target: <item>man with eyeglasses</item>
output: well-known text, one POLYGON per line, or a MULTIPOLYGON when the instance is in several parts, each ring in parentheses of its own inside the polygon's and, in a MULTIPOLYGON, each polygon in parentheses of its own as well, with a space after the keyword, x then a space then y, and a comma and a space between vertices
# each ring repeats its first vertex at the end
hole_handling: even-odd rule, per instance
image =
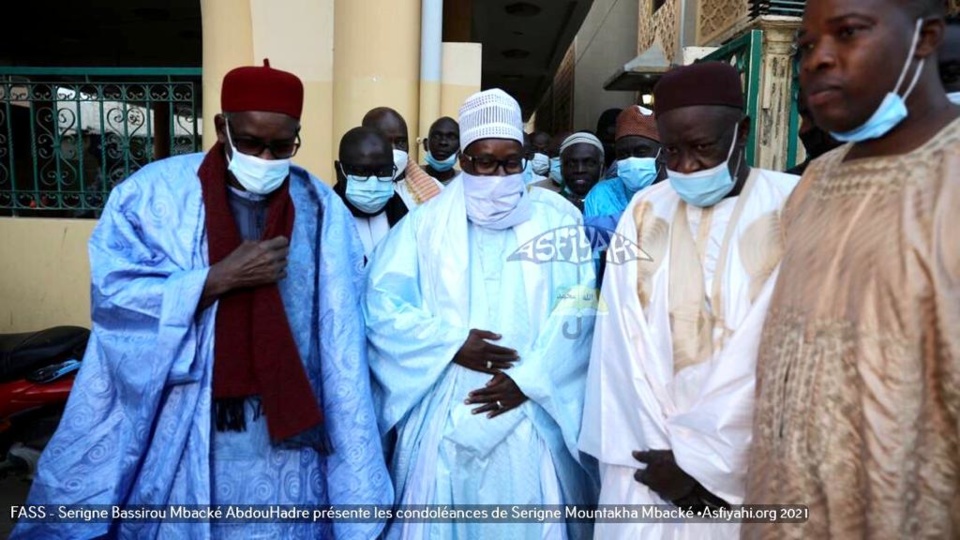
POLYGON ((614 163, 617 171, 616 177, 599 182, 589 193, 584 202, 584 220, 587 225, 611 231, 615 230, 620 217, 634 195, 640 191, 666 178, 665 168, 660 160, 661 148, 653 111, 640 106, 634 105, 623 110, 617 117, 614 150, 616 154, 614 163))
POLYGON ((341 140, 339 148, 339 160, 335 162, 337 181, 333 189, 342 199, 353 216, 364 250, 365 256, 369 259, 374 249, 394 225, 408 213, 407 207, 394 189, 393 180, 396 170, 390 143, 382 133, 371 128, 358 127, 347 132, 341 140))
MULTIPOLYGON (((782 251, 780 211, 799 179, 795 176, 749 167, 745 155, 751 118, 745 117, 740 75, 730 64, 706 61, 666 72, 654 89, 656 122, 668 179, 635 195, 619 222, 616 235, 638 245, 644 256, 633 264, 607 264, 600 298, 607 308, 599 313, 592 352, 580 448, 600 461, 602 482, 600 504, 670 504, 700 512, 742 503, 744 496, 753 404, 757 346, 782 251)), ((598 523, 597 538, 737 538, 739 524, 669 523, 598 523)))
POLYGON ((428 136, 423 142, 426 164, 424 171, 445 186, 458 174, 455 166, 459 156, 460 145, 459 140, 459 126, 455 120, 449 117, 442 117, 433 123, 429 129, 428 136))
MULTIPOLYGON (((350 215, 338 197, 318 179, 290 162, 298 149, 304 86, 294 74, 271 68, 265 60, 263 67, 241 67, 228 72, 222 81, 221 112, 215 119, 218 142, 205 154, 179 156, 149 164, 114 189, 90 241, 94 325, 90 343, 61 424, 43 454, 28 500, 33 504, 139 507, 143 505, 271 505, 320 506, 358 504, 388 506, 393 498, 371 400, 361 304, 363 250, 350 215)), ((19 538, 236 538, 374 538, 383 524, 201 521, 21 522, 13 534, 19 538)))
MULTIPOLYGON (((370 267, 364 308, 382 432, 396 436, 390 470, 397 487, 397 505, 593 504, 596 494, 595 474, 575 450, 595 302, 592 261, 574 213, 558 210, 551 198, 573 210, 565 201, 542 189, 527 193, 523 180, 523 136, 520 106, 499 88, 472 95, 460 109, 461 173, 438 197, 403 220, 380 247, 370 267)), ((385 538, 589 538, 590 525, 579 523, 416 523, 407 521, 390 524, 385 538)))
POLYGON ((413 210, 440 193, 443 187, 439 181, 426 173, 416 162, 409 159, 409 132, 405 119, 396 111, 388 107, 377 107, 368 112, 362 119, 362 126, 380 131, 387 139, 393 147, 394 162, 397 168, 394 186, 396 190, 409 210, 413 210))

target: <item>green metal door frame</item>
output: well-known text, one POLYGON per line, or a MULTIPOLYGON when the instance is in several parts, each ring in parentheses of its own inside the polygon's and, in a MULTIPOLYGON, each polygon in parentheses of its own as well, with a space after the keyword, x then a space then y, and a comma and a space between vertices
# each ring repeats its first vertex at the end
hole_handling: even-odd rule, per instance
MULTIPOLYGON (((729 42, 698 61, 718 61, 730 63, 742 74, 746 107, 745 112, 755 123, 759 117, 759 100, 762 65, 762 54, 763 34, 762 30, 755 29, 729 42)), ((755 162, 756 150, 756 129, 751 129, 746 148, 746 158, 749 165, 753 166, 755 162)))
POLYGON ((0 67, 0 215, 38 215, 62 217, 96 217, 114 186, 148 163, 166 156, 195 152, 202 148, 200 118, 202 72, 201 68, 128 68, 0 67))

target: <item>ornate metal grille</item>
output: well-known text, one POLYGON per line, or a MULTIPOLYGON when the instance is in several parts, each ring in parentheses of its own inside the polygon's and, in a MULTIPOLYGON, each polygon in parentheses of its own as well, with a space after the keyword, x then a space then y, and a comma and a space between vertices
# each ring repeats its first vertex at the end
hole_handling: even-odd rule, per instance
POLYGON ((174 155, 196 152, 201 149, 201 122, 199 115, 201 72, 200 68, 20 68, 0 67, 0 215, 32 215, 64 217, 97 217, 111 189, 141 167, 152 161, 174 155))
MULTIPOLYGON (((762 61, 762 50, 763 34, 761 30, 752 30, 727 44, 705 57, 700 61, 718 61, 727 62, 734 66, 741 75, 742 86, 745 92, 746 112, 754 120, 759 117, 759 98, 761 73, 763 68, 762 61)), ((746 149, 747 162, 752 165, 755 163, 756 147, 756 130, 751 130, 746 149)))

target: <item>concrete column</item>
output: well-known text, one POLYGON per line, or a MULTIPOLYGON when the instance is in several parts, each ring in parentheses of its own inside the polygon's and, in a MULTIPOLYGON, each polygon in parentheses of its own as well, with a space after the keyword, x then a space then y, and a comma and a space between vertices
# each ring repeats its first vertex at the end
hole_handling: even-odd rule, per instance
POLYGON ((441 82, 441 91, 440 110, 438 116, 448 116, 458 120, 459 109, 467 97, 479 91, 481 86, 482 49, 481 43, 443 43, 443 60, 441 82))
MULTIPOLYGON (((441 100, 442 46, 443 4, 442 0, 421 0, 421 36, 420 45, 421 51, 420 66, 419 111, 419 133, 426 139, 429 135, 430 125, 440 116, 441 100)), ((422 147, 418 145, 417 152, 421 151, 422 147)))
POLYGON ((213 118, 220 112, 220 91, 222 79, 227 72, 237 66, 250 65, 253 59, 252 28, 251 14, 248 0, 201 0, 202 35, 203 43, 203 75, 202 79, 203 97, 202 111, 203 129, 203 148, 208 149, 217 141, 213 118))
POLYGON ((334 0, 333 107, 332 148, 335 152, 343 133, 359 125, 365 112, 377 106, 389 106, 398 111, 406 120, 409 129, 411 159, 418 159, 415 141, 419 134, 420 40, 420 0, 334 0))
POLYGON ((800 19, 783 17, 762 17, 753 27, 763 30, 763 58, 760 90, 760 108, 759 117, 754 119, 753 126, 757 136, 757 158, 754 166, 767 169, 782 170, 786 169, 789 131, 789 121, 792 108, 793 95, 792 90, 792 58, 795 33, 800 23, 800 19))

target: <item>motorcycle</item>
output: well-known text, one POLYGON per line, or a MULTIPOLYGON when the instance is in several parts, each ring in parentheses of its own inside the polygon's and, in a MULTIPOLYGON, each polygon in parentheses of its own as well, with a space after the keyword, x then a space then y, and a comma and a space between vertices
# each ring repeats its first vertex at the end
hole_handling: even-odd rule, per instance
POLYGON ((59 326, 35 332, 11 334, 0 334, 0 478, 15 475, 31 480, 40 454, 57 427, 82 359, 90 334, 89 329, 72 326, 59 326))

